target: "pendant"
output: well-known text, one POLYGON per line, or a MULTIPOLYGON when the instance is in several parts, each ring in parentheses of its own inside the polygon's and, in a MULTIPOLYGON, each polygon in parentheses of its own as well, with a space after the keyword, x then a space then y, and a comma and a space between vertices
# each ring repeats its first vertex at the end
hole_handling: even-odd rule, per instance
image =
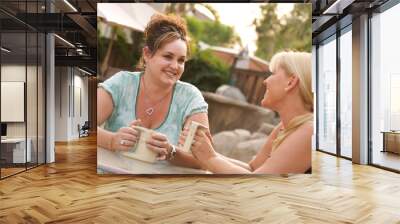
POLYGON ((150 116, 151 116, 154 111, 155 110, 151 107, 145 110, 145 111, 149 117, 150 116))

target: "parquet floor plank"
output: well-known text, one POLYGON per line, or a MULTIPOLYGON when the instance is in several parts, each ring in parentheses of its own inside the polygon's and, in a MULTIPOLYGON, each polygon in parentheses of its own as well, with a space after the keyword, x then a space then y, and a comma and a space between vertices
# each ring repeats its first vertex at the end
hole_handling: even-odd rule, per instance
POLYGON ((68 143, 57 143, 56 148, 56 163, 48 164, 0 181, 0 223, 140 223, 293 223, 393 223, 400 224, 400 175, 372 167, 353 164, 349 161, 318 152, 313 152, 313 175, 290 175, 286 177, 273 175, 208 177, 204 176, 170 176, 96 175, 96 141, 95 136, 68 143))

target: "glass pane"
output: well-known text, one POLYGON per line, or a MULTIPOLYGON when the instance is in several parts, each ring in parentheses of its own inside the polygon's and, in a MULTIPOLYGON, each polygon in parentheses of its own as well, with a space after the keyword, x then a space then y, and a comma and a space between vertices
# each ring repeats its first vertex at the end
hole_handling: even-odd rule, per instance
POLYGON ((26 136, 25 109, 26 70, 26 34, 21 32, 22 33, 1 33, 1 42, 2 48, 8 50, 1 50, 1 121, 6 130, 1 141, 2 177, 8 176, 15 173, 25 170, 25 163, 30 157, 30 151, 26 152, 26 136))
POLYGON ((37 79, 38 69, 37 65, 38 61, 38 48, 37 50, 38 42, 38 37, 36 32, 31 33, 27 33, 27 44, 28 51, 27 60, 27 93, 26 97, 27 105, 27 132, 28 152, 30 148, 30 150, 28 162, 27 166, 29 168, 37 165, 37 126, 38 128, 37 121, 38 121, 37 116, 38 115, 37 110, 37 97, 37 79))
POLYGON ((38 164, 42 164, 45 163, 45 56, 46 58, 45 49, 45 34, 39 34, 38 39, 39 39, 38 52, 38 79, 37 77, 38 85, 38 139, 37 149, 38 157, 37 155, 38 160, 38 164))
MULTIPOLYGON (((27 132, 27 141, 29 145, 28 150, 30 146, 30 162, 27 163, 28 168, 32 167, 37 166, 38 162, 38 144, 37 140, 38 124, 38 106, 37 84, 38 68, 37 66, 38 62, 38 35, 36 31, 28 31, 27 38, 28 57, 27 66, 27 132)), ((27 6, 26 11, 29 15, 28 19, 31 20, 37 20, 35 21, 30 21, 34 24, 36 24, 39 17, 31 15, 39 12, 39 5, 37 1, 33 1, 31 2, 27 2, 27 6)))
MULTIPOLYGON (((316 82, 317 70, 316 72, 317 64, 317 56, 316 47, 314 44, 312 47, 312 81, 313 99, 314 111, 316 110, 315 105, 317 105, 316 103, 317 97, 315 96, 316 90, 316 82)), ((316 119, 314 116, 314 130, 312 140, 313 144, 312 145, 312 149, 314 150, 318 149, 316 147, 316 128, 316 119)))
POLYGON ((318 49, 318 83, 318 112, 319 116, 318 123, 318 133, 319 137, 318 142, 318 149, 332 153, 336 153, 336 42, 335 37, 333 40, 325 44, 321 45, 318 49))
POLYGON ((400 81, 400 74, 399 63, 396 58, 400 49, 398 42, 400 34, 397 30, 392 28, 398 26, 397 24, 400 19, 400 6, 399 4, 382 13, 376 15, 371 19, 372 33, 372 50, 372 78, 371 82, 372 88, 372 152, 372 163, 393 169, 400 170, 400 113, 399 109, 400 81))
POLYGON ((340 77, 340 109, 341 131, 341 145, 340 147, 341 151, 341 155, 347 157, 352 158, 352 34, 351 30, 340 37, 340 66, 341 70, 340 77))
MULTIPOLYGON (((44 34, 39 34, 33 29, 28 27, 23 23, 17 20, 12 19, 6 14, 0 12, 0 18, 8 23, 1 23, 1 67, 2 95, 2 107, 0 107, 2 114, 7 114, 1 118, 4 135, 0 149, 0 159, 1 177, 3 177, 25 170, 25 167, 31 167, 35 166, 39 163, 44 163, 45 159, 44 139, 45 113, 44 101, 45 97, 44 73, 45 55, 45 39, 44 34), (14 116, 13 121, 9 116, 14 116), (7 99, 3 101, 3 96, 7 99)), ((45 13, 45 0, 39 1, 1 1, 0 6, 21 20, 38 17, 28 14, 45 13)))

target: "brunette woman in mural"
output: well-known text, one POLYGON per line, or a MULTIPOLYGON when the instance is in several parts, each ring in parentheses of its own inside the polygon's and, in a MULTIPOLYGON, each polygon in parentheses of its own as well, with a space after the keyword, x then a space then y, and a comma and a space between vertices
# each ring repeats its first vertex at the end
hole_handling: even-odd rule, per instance
MULTIPOLYGON (((262 106, 278 112, 282 121, 277 125, 268 138, 267 142, 254 158, 248 164, 240 161, 225 157, 215 152, 211 143, 205 132, 200 130, 196 133, 195 140, 192 146, 192 151, 194 155, 202 164, 207 170, 213 173, 228 173, 232 174, 245 173, 280 174, 293 173, 304 173, 311 169, 311 149, 313 129, 313 97, 311 87, 311 54, 303 52, 282 52, 273 56, 271 60, 270 67, 272 74, 264 82, 266 90, 264 97, 261 102, 262 106)), ((181 135, 185 136, 188 132, 186 131, 181 135)))
POLYGON ((140 126, 156 131, 152 136, 151 140, 147 142, 147 147, 157 153, 159 160, 167 160, 176 165, 194 168, 200 168, 198 161, 190 154, 184 152, 174 146, 178 143, 179 135, 184 126, 193 120, 209 127, 207 113, 208 106, 199 90, 193 85, 180 81, 188 55, 188 41, 186 23, 179 17, 156 14, 151 19, 144 31, 145 44, 142 57, 143 72, 119 72, 98 86, 98 125, 104 124, 104 128, 98 126, 98 146, 113 151, 126 151, 131 150, 138 140, 138 131, 131 127, 140 126))

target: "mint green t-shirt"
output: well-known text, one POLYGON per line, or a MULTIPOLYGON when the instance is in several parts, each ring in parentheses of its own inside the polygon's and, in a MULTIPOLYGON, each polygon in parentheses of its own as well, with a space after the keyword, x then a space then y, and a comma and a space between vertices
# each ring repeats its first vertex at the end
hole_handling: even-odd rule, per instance
MULTIPOLYGON (((141 72, 132 72, 122 71, 117 73, 102 83, 98 85, 105 89, 112 97, 114 108, 112 114, 105 123, 104 128, 107 130, 114 132, 118 131, 121 127, 125 127, 129 125, 131 121, 136 120, 136 101, 140 84, 140 80, 141 72)), ((168 114, 160 126, 154 129, 156 131, 165 134, 171 144, 177 145, 180 133, 187 118, 194 114, 203 112, 207 113, 208 105, 205 101, 201 93, 194 85, 181 81, 177 81, 174 87, 173 94, 168 114)))

